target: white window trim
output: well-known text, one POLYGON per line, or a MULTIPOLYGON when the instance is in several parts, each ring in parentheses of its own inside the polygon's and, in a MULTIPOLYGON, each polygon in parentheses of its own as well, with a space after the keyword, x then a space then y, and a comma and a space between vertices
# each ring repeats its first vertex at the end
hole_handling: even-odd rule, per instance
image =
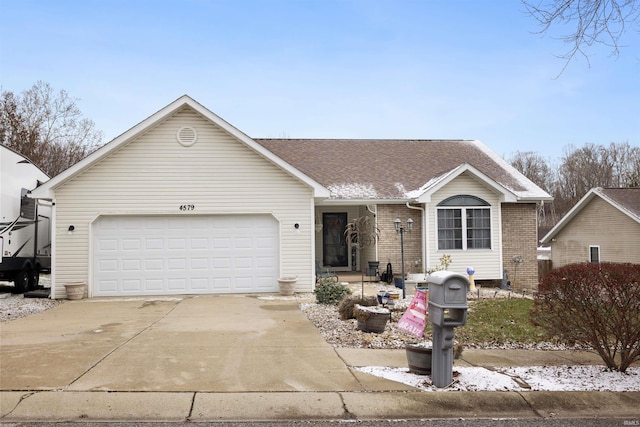
POLYGON ((493 230, 493 211, 492 206, 437 206, 436 209, 435 228, 436 238, 436 243, 437 251, 466 251, 468 250, 473 251, 490 250, 494 247, 493 230), (467 233, 466 210, 469 209, 488 209, 490 216, 490 248, 481 248, 467 249, 467 240, 468 238, 467 233), (438 210, 452 210, 457 209, 461 210, 462 226, 462 249, 444 249, 440 248, 438 216, 438 210))
POLYGON ((602 261, 602 256, 601 252, 600 245, 589 245, 588 260, 591 263, 593 263, 597 261, 593 261, 591 257, 592 251, 593 248, 597 248, 598 259, 597 263, 601 263, 602 261))

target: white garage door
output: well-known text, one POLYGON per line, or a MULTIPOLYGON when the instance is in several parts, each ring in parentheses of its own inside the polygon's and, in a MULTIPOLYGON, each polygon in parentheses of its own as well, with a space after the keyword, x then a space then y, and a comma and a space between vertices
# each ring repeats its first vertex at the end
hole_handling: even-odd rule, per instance
POLYGON ((278 292, 279 241, 278 222, 270 215, 249 215, 217 216, 108 216, 98 219, 93 228, 93 296, 100 296, 233 293, 278 292))

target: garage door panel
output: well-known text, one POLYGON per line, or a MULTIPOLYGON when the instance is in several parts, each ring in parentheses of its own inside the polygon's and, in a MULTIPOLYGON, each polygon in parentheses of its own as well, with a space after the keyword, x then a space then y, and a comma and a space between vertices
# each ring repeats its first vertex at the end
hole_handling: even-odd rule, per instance
POLYGON ((263 292, 277 292, 279 233, 277 221, 271 215, 253 215, 249 216, 206 216, 144 217, 129 216, 100 218, 93 226, 94 251, 93 262, 93 296, 152 294, 263 292))
POLYGON ((206 277, 202 277, 200 278, 193 278, 192 277, 190 286, 192 290, 202 291, 206 291, 209 287, 209 279, 206 277))
POLYGON ((186 247, 186 242, 184 238, 172 238, 168 239, 168 249, 171 250, 184 250, 186 247))
POLYGON ((230 258, 226 257, 212 255, 212 261, 214 270, 228 269, 231 265, 231 261, 230 258))
POLYGON ((229 249, 232 247, 230 238, 214 238, 212 248, 215 249, 229 249))
POLYGON ((148 279, 144 281, 144 290, 154 292, 162 291, 164 287, 164 280, 162 279, 148 279))
POLYGON ((187 288, 187 280, 183 278, 169 278, 168 281, 168 289, 172 291, 177 291, 186 292, 187 288))
POLYGON ((145 269, 148 271, 163 271, 165 268, 164 260, 162 259, 145 259, 145 269))
POLYGON ((137 291, 141 290, 141 280, 137 279, 125 279, 122 281, 123 285, 123 289, 125 292, 128 291, 137 291))
POLYGON ((209 243, 207 239, 205 238, 196 238, 190 240, 190 248, 194 250, 207 250, 209 247, 209 243))
POLYGON ((102 259, 98 264, 98 271, 102 273, 116 272, 118 269, 118 264, 116 259, 102 259))
POLYGON ((164 240, 159 238, 149 238, 145 239, 145 249, 149 251, 150 250, 164 250, 164 240))
POLYGON ((187 260, 184 258, 170 258, 168 261, 168 271, 184 271, 186 270, 187 260))
POLYGON ((193 270, 209 270, 209 262, 208 258, 191 258, 190 261, 190 268, 193 270))
POLYGON ((104 239, 99 242, 99 249, 102 251, 117 251, 118 247, 118 241, 115 239, 104 239))
POLYGON ((116 292, 118 288, 117 289, 118 284, 117 281, 113 280, 108 280, 104 279, 106 280, 101 281, 100 285, 104 292, 116 292))
POLYGON ((122 242, 122 250, 126 251, 128 250, 135 251, 139 251, 141 247, 141 244, 140 239, 123 239, 122 242))

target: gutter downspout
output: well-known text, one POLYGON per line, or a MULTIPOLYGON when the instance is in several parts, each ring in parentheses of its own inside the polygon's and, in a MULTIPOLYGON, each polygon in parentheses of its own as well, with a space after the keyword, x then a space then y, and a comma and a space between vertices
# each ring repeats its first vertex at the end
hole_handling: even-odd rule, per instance
MULTIPOLYGON (((366 210, 373 214, 374 216, 374 225, 377 231, 378 229, 378 222, 377 209, 377 205, 373 205, 375 209, 375 211, 371 209, 370 205, 366 205, 366 210)), ((379 255, 378 244, 376 241, 375 250, 375 260, 379 260, 379 255)))

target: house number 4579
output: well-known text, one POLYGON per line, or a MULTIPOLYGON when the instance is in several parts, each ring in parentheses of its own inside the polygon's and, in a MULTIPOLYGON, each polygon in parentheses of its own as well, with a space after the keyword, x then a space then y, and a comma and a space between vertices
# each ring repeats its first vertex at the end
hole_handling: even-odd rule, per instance
POLYGON ((180 205, 179 208, 180 211, 192 211, 195 209, 195 205, 191 204, 183 204, 185 205, 180 205))

